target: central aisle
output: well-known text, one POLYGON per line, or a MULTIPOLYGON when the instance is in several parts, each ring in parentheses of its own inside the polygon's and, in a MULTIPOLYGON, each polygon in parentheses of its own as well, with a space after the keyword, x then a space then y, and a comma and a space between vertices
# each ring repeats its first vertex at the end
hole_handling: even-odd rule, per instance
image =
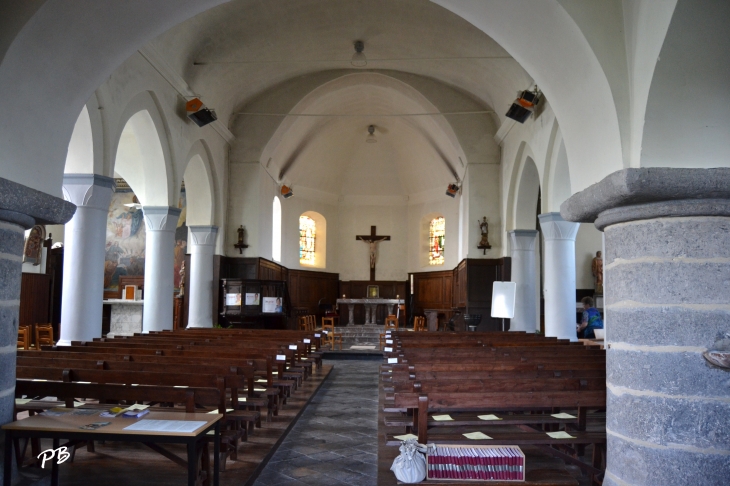
POLYGON ((380 361, 337 360, 324 362, 336 366, 274 456, 256 481, 255 486, 292 485, 352 485, 373 486, 377 485, 377 461, 378 373, 380 361))

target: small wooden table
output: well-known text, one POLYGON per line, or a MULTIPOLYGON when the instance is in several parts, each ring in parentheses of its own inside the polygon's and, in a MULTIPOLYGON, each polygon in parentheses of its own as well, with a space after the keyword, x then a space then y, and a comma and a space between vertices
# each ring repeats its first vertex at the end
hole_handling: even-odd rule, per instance
MULTIPOLYGON (((73 415, 51 416, 37 415, 1 426, 5 433, 4 470, 3 486, 10 486, 12 465, 13 438, 49 438, 53 440, 53 449, 58 449, 61 439, 85 441, 115 441, 153 443, 182 443, 187 445, 188 486, 195 486, 198 474, 197 463, 197 454, 200 443, 207 440, 206 434, 211 430, 215 432, 214 451, 213 486, 219 486, 219 446, 221 414, 168 412, 152 412, 138 419, 122 418, 124 417, 106 418, 97 415, 73 415), (192 432, 148 431, 124 430, 129 426, 144 420, 196 421, 204 423, 192 432), (84 430, 79 427, 95 422, 111 422, 110 424, 95 430, 84 430)), ((51 482, 52 486, 58 486, 59 463, 53 457, 51 482)))

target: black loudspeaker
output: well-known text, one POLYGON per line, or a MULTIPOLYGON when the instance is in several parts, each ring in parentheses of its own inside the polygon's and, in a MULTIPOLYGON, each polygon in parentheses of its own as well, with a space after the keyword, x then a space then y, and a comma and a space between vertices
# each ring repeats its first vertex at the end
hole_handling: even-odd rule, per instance
POLYGON ((191 100, 186 103, 186 107, 187 115, 197 126, 202 127, 211 123, 217 119, 216 112, 206 107, 205 107, 201 100, 197 98, 191 100))
POLYGON ((518 98, 513 102, 505 116, 520 123, 524 123, 530 116, 533 113, 535 106, 540 102, 539 91, 530 91, 526 90, 519 93, 518 98))

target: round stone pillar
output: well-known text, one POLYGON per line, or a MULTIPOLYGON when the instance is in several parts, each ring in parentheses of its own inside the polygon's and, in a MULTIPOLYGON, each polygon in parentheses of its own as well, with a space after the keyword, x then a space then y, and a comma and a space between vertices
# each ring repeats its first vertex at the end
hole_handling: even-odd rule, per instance
POLYGON ((102 311, 103 303, 105 247, 107 217, 112 194, 115 186, 113 178, 92 174, 65 174, 64 178, 63 191, 66 199, 77 206, 75 216, 66 224, 64 242, 64 266, 61 317, 59 345, 70 345, 71 341, 78 340, 90 341, 101 336, 102 311))
POLYGON ((564 220, 559 213, 547 213, 538 216, 545 242, 544 255, 545 260, 544 265, 545 270, 543 291, 545 304, 545 336, 577 341, 576 322, 576 288, 575 265, 575 240, 580 224, 564 220))
MULTIPOLYGON (((64 224, 70 220, 74 213, 76 207, 71 203, 0 177, 0 426, 14 420, 17 340, 22 272, 22 259, 24 244, 24 231, 36 224, 64 224)), ((5 435, 0 430, 0 455, 4 457, 5 435)), ((4 473, 4 463, 0 460, 0 478, 4 473)))
POLYGON ((594 222, 605 238, 605 308, 610 324, 607 329, 607 468, 604 485, 722 485, 730 480, 730 371, 704 360, 703 352, 714 349, 730 351, 730 342, 717 342, 730 331, 730 169, 685 169, 652 168, 622 170, 570 198, 560 209, 566 220, 594 222))
POLYGON ((173 285, 175 233, 181 209, 167 206, 157 207, 144 205, 143 210, 146 228, 145 269, 143 318, 143 332, 168 330, 172 330, 173 322, 173 285))
POLYGON ((523 331, 532 333, 536 331, 538 321, 536 257, 536 245, 538 230, 515 230, 509 232, 511 243, 512 281, 516 283, 515 309, 514 316, 510 323, 510 331, 523 331))
POLYGON ((189 316, 187 327, 197 327, 212 328, 213 324, 212 319, 213 305, 212 301, 213 289, 213 272, 214 252, 218 228, 214 226, 190 226, 191 245, 189 245, 191 256, 188 283, 189 316))

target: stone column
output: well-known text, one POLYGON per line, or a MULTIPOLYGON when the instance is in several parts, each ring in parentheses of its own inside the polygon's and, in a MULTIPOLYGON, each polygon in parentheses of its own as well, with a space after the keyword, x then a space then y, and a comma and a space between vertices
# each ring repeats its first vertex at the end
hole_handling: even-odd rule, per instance
POLYGON ((167 330, 171 330, 173 323, 173 286, 175 231, 181 210, 177 208, 164 206, 160 207, 144 206, 143 209, 146 226, 145 270, 143 324, 143 332, 167 330))
POLYGON ((575 267, 575 240, 580 224, 564 220, 559 213, 547 213, 538 216, 545 241, 545 268, 544 283, 545 317, 545 335, 549 337, 555 337, 577 341, 576 324, 576 290, 575 267))
POLYGON ((572 221, 592 222, 605 233, 605 310, 611 325, 607 329, 607 469, 604 485, 726 485, 730 476, 730 370, 712 365, 702 355, 713 348, 722 356, 724 347, 725 366, 730 366, 730 340, 715 342, 730 331, 730 169, 686 169, 650 168, 621 170, 570 198, 561 208, 561 215, 572 221))
POLYGON ((187 287, 189 304, 188 323, 187 327, 196 327, 213 328, 212 318, 213 306, 212 300, 213 290, 213 270, 214 252, 218 228, 214 226, 189 226, 191 239, 189 247, 191 255, 190 268, 186 277, 189 283, 187 287))
POLYGON ((115 186, 113 178, 92 174, 65 174, 63 190, 66 199, 77 206, 76 215, 66 224, 64 243, 64 263, 61 320, 58 345, 70 345, 73 340, 90 340, 101 337, 101 330, 103 299, 105 248, 107 217, 112 194, 115 186))
MULTIPOLYGON (((17 338, 18 331, 24 231, 36 224, 64 224, 70 220, 74 213, 76 207, 71 203, 0 177, 0 426, 13 421, 17 338)), ((0 432, 0 452, 4 453, 4 433, 0 432)), ((0 460, 0 478, 4 471, 3 462, 0 460)))
POLYGON ((509 232, 511 243, 512 275, 512 281, 516 283, 516 292, 514 317, 510 322, 510 331, 522 331, 534 333, 538 322, 537 294, 536 253, 537 230, 515 230, 509 232))
POLYGON ((348 306, 348 325, 354 325, 354 304, 347 304, 348 306))

